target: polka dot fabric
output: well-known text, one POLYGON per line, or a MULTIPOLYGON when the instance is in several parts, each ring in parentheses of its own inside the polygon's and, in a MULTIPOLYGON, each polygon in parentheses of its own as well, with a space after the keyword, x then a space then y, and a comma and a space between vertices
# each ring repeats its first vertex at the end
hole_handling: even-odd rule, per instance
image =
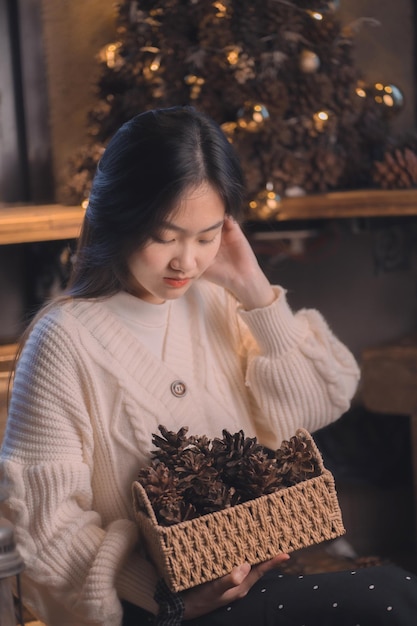
POLYGON ((417 626, 417 576, 393 565, 389 565, 346 571, 301 576, 271 572, 254 586, 247 597, 199 619, 185 622, 189 626, 417 626))

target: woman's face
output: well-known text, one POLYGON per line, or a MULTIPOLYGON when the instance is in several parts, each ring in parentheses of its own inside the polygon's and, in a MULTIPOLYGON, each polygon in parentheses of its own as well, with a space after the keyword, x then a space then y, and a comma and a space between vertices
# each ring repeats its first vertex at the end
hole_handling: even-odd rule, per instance
POLYGON ((178 210, 169 215, 166 221, 144 247, 132 254, 128 259, 128 268, 135 281, 132 291, 137 297, 154 304, 160 304, 166 300, 179 298, 187 291, 193 282, 199 278, 212 263, 220 247, 222 229, 225 216, 225 206, 217 192, 206 183, 185 195, 178 210))

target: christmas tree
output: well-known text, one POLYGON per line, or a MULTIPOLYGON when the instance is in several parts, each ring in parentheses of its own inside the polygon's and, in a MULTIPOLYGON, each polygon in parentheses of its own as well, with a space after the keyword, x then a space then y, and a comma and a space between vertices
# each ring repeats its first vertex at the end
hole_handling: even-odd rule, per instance
POLYGON ((273 216, 283 196, 371 186, 383 186, 385 164, 381 165, 375 174, 375 161, 382 160, 387 147, 388 111, 400 107, 402 95, 393 85, 367 86, 353 60, 355 27, 342 25, 338 18, 337 3, 324 0, 266 0, 258 4, 250 0, 126 0, 118 5, 118 41, 112 42, 100 52, 101 73, 98 85, 98 104, 89 114, 90 142, 73 158, 69 183, 71 202, 87 199, 93 172, 107 142, 121 124, 139 112, 152 108, 189 104, 207 113, 221 125, 240 156, 247 183, 248 218, 265 219, 273 216))

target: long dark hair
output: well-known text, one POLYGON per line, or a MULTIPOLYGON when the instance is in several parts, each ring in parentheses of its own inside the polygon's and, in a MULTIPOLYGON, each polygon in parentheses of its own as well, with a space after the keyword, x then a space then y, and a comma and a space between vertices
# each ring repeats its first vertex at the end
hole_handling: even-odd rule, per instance
POLYGON ((126 260, 133 251, 141 248, 157 230, 159 226, 178 205, 184 192, 206 182, 216 190, 224 202, 226 213, 238 219, 241 215, 244 186, 242 171, 234 150, 219 126, 209 117, 190 106, 152 110, 139 114, 122 126, 111 139, 100 161, 95 175, 76 253, 74 267, 67 291, 68 296, 79 298, 108 296, 127 287, 129 279, 126 260))
MULTIPOLYGON (((71 276, 66 291, 45 306, 32 320, 21 337, 15 359, 15 366, 32 328, 45 313, 58 304, 73 298, 107 297, 129 286, 127 259, 130 254, 144 245, 170 213, 177 208, 184 193, 206 182, 216 190, 224 202, 226 213, 238 220, 241 216, 244 188, 243 174, 236 153, 219 126, 209 117, 190 106, 152 110, 139 114, 123 125, 111 139, 98 165, 80 235, 71 276)), ((10 375, 9 392, 12 384, 14 367, 10 375)))

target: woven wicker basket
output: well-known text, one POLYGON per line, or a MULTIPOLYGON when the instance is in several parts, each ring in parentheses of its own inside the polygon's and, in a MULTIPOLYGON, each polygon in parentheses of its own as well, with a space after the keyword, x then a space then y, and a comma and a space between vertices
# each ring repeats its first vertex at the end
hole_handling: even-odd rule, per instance
POLYGON ((223 510, 170 526, 159 525, 144 488, 139 482, 133 482, 133 499, 136 519, 150 556, 158 572, 172 591, 178 592, 215 579, 229 573, 233 567, 244 562, 254 564, 265 561, 282 552, 286 553, 338 537, 345 532, 332 474, 325 468, 320 454, 309 433, 302 428, 295 434, 311 441, 321 471, 320 475, 287 488, 223 510))

